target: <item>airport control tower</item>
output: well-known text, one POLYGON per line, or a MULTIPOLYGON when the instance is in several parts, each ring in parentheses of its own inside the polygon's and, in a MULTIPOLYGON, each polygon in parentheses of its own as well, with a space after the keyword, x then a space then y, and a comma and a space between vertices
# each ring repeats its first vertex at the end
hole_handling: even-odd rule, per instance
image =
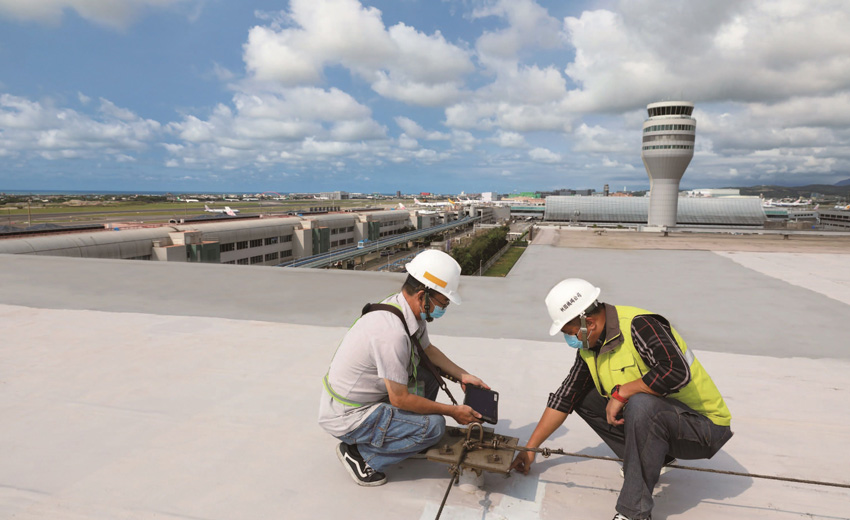
POLYGON ((694 103, 682 101, 666 101, 647 104, 649 118, 644 122, 641 156, 651 182, 648 225, 672 227, 676 226, 679 185, 681 179, 693 156, 694 150, 696 121, 692 117, 694 103))

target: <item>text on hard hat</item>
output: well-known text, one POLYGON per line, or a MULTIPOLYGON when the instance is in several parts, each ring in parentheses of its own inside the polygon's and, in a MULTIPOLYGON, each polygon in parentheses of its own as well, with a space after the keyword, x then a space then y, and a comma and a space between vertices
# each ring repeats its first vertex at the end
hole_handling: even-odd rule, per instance
POLYGON ((560 309, 561 313, 565 311, 580 298, 581 298, 581 294, 580 293, 576 293, 576 295, 570 298, 560 309))

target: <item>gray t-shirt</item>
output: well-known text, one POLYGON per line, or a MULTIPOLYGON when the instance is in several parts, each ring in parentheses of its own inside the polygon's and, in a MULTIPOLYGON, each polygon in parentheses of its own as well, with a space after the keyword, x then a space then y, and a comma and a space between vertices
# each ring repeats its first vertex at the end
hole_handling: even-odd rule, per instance
MULTIPOLYGON (((402 323, 395 314, 384 311, 373 311, 359 318, 343 338, 330 365, 328 373, 328 382, 335 392, 347 400, 365 404, 360 407, 347 406, 334 400, 323 387, 322 389, 318 422, 327 432, 337 437, 352 431, 364 421, 378 403, 388 402, 388 393, 384 379, 405 385, 413 373, 412 358, 413 347, 402 323)), ((430 343, 425 323, 418 320, 401 293, 386 298, 382 303, 399 305, 404 315, 410 332, 418 337, 423 348, 427 349, 430 343)))

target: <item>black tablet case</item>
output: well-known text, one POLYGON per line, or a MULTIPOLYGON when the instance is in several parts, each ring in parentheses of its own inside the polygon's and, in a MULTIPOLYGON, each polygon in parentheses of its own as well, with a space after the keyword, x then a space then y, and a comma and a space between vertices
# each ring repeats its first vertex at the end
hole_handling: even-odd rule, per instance
POLYGON ((464 401, 464 404, 469 406, 482 415, 482 421, 493 424, 496 424, 498 420, 498 392, 472 385, 467 385, 464 401))

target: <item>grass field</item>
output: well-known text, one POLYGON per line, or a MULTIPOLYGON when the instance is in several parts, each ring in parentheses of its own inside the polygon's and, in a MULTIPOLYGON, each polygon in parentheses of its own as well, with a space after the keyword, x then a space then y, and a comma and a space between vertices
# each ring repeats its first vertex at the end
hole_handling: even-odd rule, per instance
POLYGON ((340 201, 322 200, 302 200, 243 202, 200 202, 196 203, 174 202, 160 202, 150 203, 130 201, 107 201, 77 205, 53 204, 49 203, 34 205, 27 209, 26 204, 8 205, 0 208, 0 224, 27 221, 31 215, 33 223, 71 223, 128 219, 135 220, 142 219, 147 222, 166 222, 171 218, 189 217, 204 214, 204 204, 216 209, 222 209, 226 206, 239 210, 242 215, 271 214, 283 214, 289 211, 311 207, 338 206, 342 209, 361 207, 385 207, 391 205, 397 205, 398 201, 386 200, 377 201, 357 199, 340 201))
MULTIPOLYGON (((303 208, 315 206, 337 206, 344 208, 397 203, 393 201, 382 201, 376 202, 359 200, 349 201, 305 200, 293 200, 277 202, 268 201, 260 202, 205 202, 194 203, 174 202, 150 203, 128 202, 103 202, 76 206, 60 204, 45 204, 33 205, 29 210, 32 214, 57 213, 97 212, 114 213, 128 213, 140 211, 160 210, 164 213, 169 212, 181 213, 187 211, 202 211, 205 205, 216 208, 229 207, 242 210, 259 212, 277 208, 283 209, 296 208, 303 208)), ((26 215, 28 210, 25 204, 18 204, 19 208, 11 206, 0 208, 0 214, 26 215)))
POLYGON ((503 277, 507 275, 526 249, 525 247, 520 247, 516 246, 510 248, 493 266, 484 273, 484 276, 490 276, 503 277))

